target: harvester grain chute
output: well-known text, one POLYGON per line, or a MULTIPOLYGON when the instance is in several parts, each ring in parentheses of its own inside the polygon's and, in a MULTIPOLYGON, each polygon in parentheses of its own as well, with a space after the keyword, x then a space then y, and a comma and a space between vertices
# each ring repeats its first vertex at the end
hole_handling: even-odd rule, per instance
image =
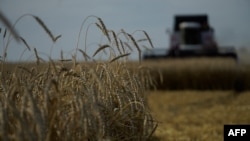
POLYGON ((143 55, 143 59, 169 58, 195 57, 229 57, 234 59, 237 60, 237 54, 234 47, 219 47, 215 39, 214 38, 214 29, 209 25, 208 16, 204 14, 205 15, 178 15, 174 17, 174 22, 173 31, 169 32, 170 38, 170 42, 169 49, 165 49, 165 50, 158 49, 146 50, 143 55))

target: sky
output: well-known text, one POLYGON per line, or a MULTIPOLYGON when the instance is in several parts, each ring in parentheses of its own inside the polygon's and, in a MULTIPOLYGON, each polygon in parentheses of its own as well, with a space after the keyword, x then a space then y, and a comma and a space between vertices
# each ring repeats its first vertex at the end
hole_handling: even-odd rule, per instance
MULTIPOLYGON (((45 32, 31 16, 25 16, 17 23, 15 27, 18 32, 32 48, 36 48, 42 58, 48 58, 49 55, 54 59, 60 59, 60 52, 63 51, 65 58, 71 58, 77 45, 78 36, 82 22, 90 15, 94 15, 100 17, 104 22, 107 28, 113 30, 118 33, 122 29, 129 33, 132 33, 137 30, 145 30, 150 36, 155 48, 168 48, 169 38, 166 32, 167 29, 172 30, 173 24, 173 17, 177 14, 208 14, 210 25, 214 28, 217 42, 221 46, 250 47, 250 30, 249 26, 250 20, 250 0, 69 0, 0 0, 0 11, 13 23, 21 16, 28 13, 40 17, 54 35, 63 35, 54 45, 45 32)), ((34 52, 26 50, 25 46, 21 43, 16 43, 13 39, 8 46, 7 56, 7 60, 12 61, 27 61, 35 58, 34 52)), ((87 53, 91 56, 98 47, 98 44, 104 42, 100 32, 92 24, 88 31, 87 45, 88 43, 87 53)), ((96 22, 96 18, 89 18, 88 22, 81 33, 79 48, 84 49, 86 27, 92 23, 96 22)), ((2 39, 2 32, 0 35, 0 54, 2 55, 7 39, 2 39)), ((132 54, 131 58, 136 59, 138 55, 135 50, 132 54)), ((144 38, 143 34, 136 33, 136 38, 144 38)), ((0 22, 0 27, 4 28, 0 22)))

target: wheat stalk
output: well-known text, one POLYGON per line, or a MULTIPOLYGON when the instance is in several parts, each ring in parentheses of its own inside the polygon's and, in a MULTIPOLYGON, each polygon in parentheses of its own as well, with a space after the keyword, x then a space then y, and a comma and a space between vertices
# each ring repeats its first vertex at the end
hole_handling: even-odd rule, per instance
POLYGON ((40 63, 40 59, 37 52, 36 48, 34 48, 35 55, 36 57, 36 62, 38 66, 40 63))
MULTIPOLYGON (((146 37, 146 40, 149 41, 150 46, 153 48, 154 48, 152 41, 148 34, 145 30, 137 30, 133 32, 132 35, 137 32, 140 31, 138 32, 143 32, 146 37)), ((144 40, 139 40, 141 41, 145 40, 143 39, 144 40)))
POLYGON ((139 58, 139 62, 141 62, 141 50, 134 38, 133 36, 127 33, 127 34, 132 41, 138 52, 139 58))
POLYGON ((152 48, 154 48, 151 38, 149 36, 146 31, 142 30, 142 31, 145 35, 150 44, 152 48))
POLYGON ((86 52, 81 49, 78 49, 78 51, 80 51, 85 59, 86 62, 89 58, 90 60, 90 57, 86 54, 88 53, 84 53, 86 52))
POLYGON ((4 30, 3 38, 5 38, 7 33, 7 29, 4 30))
MULTIPOLYGON (((19 41, 19 35, 15 29, 13 28, 10 22, 2 12, 0 10, 0 21, 2 21, 4 25, 8 28, 13 36, 14 36, 15 40, 19 41)), ((6 29, 5 28, 4 36, 5 38, 6 33, 6 29)))
POLYGON ((119 59, 130 55, 130 53, 125 53, 127 54, 122 54, 110 60, 109 63, 111 63, 119 59))
POLYGON ((104 34, 104 36, 105 34, 108 39, 110 43, 111 41, 111 39, 108 33, 108 31, 104 23, 101 18, 97 17, 99 18, 97 18, 100 23, 102 28, 101 28, 104 34))
POLYGON ((54 37, 49 29, 39 17, 35 16, 33 16, 35 19, 41 26, 46 32, 48 34, 52 41, 54 41, 54 37))
MULTIPOLYGON (((126 52, 126 43, 112 30, 108 31, 103 23, 98 19, 98 24, 105 34, 109 33, 111 36, 107 44, 100 45, 98 49, 94 52, 93 57, 108 48, 111 53, 109 53, 111 59, 107 62, 97 61, 82 63, 76 61, 76 54, 72 56, 72 64, 57 62, 49 58, 48 63, 40 63, 41 59, 36 48, 34 49, 37 65, 30 64, 31 68, 19 64, 17 69, 10 69, 10 75, 5 75, 6 79, 1 78, 0 86, 4 84, 4 87, 7 97, 0 96, 0 101, 5 101, 6 108, 0 105, 1 115, 0 122, 5 124, 0 129, 0 139, 13 140, 105 140, 147 140, 154 130, 154 124, 149 112, 144 98, 146 78, 143 74, 139 73, 139 70, 131 71, 125 61, 118 61, 118 60, 131 54, 126 52), (111 56, 119 51, 120 56, 111 56), (123 50, 119 50, 121 46, 123 50), (1 138, 3 134, 5 138, 1 138), (8 115, 5 111, 8 110, 8 115), (8 130, 5 129, 8 125, 8 130)), ((53 36, 50 31, 47 31, 44 23, 36 19, 49 36, 53 36)), ((85 60, 91 59, 85 51, 77 48, 78 51, 82 53, 85 60)), ((29 45, 26 41, 21 39, 25 46, 29 49, 29 45)), ((65 61, 62 50, 60 61, 65 61)), ((132 37, 126 36, 136 46, 132 37)), ((60 36, 53 38, 56 41, 60 36)))
POLYGON ((92 56, 93 57, 99 52, 104 49, 107 48, 109 48, 111 46, 107 44, 100 46, 94 53, 92 56))
POLYGON ((133 50, 131 46, 126 42, 123 42, 124 45, 132 52, 133 52, 133 50))
POLYGON ((62 35, 59 35, 54 38, 54 42, 56 42, 60 37, 61 39, 62 35))
POLYGON ((21 40, 25 45, 28 49, 30 51, 31 50, 29 45, 28 44, 25 40, 25 38, 24 40, 21 36, 20 38, 21 40))
POLYGON ((125 53, 125 48, 122 40, 119 39, 120 44, 122 48, 123 53, 125 53))
POLYGON ((47 26, 45 24, 39 17, 32 15, 32 16, 38 23, 46 32, 49 36, 53 42, 57 42, 55 41, 61 37, 61 35, 59 35, 55 37, 54 36, 47 26))
POLYGON ((115 44, 119 52, 119 54, 123 54, 122 53, 119 46, 118 40, 116 34, 112 29, 111 31, 113 36, 115 40, 115 44))

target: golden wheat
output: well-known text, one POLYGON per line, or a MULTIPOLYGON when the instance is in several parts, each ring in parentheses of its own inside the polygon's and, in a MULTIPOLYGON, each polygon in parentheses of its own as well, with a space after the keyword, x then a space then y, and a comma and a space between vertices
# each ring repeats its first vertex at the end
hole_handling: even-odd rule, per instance
POLYGON ((89 57, 86 52, 81 49, 78 49, 78 51, 80 51, 85 59, 85 61, 86 61, 92 57, 89 57))
POLYGON ((95 52, 92 56, 94 57, 97 53, 106 48, 110 47, 110 45, 106 44, 105 45, 101 45, 95 52))
POLYGON ((37 52, 36 48, 34 48, 34 50, 36 58, 37 65, 41 64, 40 63, 40 59, 37 52))
POLYGON ((138 52, 139 58, 140 63, 141 61, 141 50, 137 43, 132 35, 128 34, 127 34, 132 41, 138 52))
POLYGON ((97 18, 101 25, 103 33, 104 33, 104 36, 105 34, 108 39, 110 43, 111 41, 111 39, 108 33, 108 31, 104 23, 101 18, 97 18))
MULTIPOLYGON (((3 23, 10 31, 13 36, 14 36, 15 40, 19 41, 19 34, 17 32, 12 26, 10 22, 5 15, 1 12, 0 13, 0 21, 3 22, 3 23)), ((3 38, 5 38, 7 30, 6 28, 3 35, 3 38)))
POLYGON ((127 54, 122 54, 114 58, 109 61, 110 63, 115 61, 119 59, 130 55, 130 53, 125 53, 127 54))
POLYGON ((37 16, 33 16, 33 17, 38 23, 46 32, 54 43, 60 36, 60 35, 55 38, 52 33, 42 20, 38 17, 37 16))
POLYGON ((149 36, 146 31, 143 30, 142 32, 144 33, 152 48, 154 48, 151 38, 149 36))
POLYGON ((21 37, 20 38, 21 40, 25 45, 28 49, 30 51, 31 50, 30 47, 26 41, 26 40, 21 37))
MULTIPOLYGON (((146 90, 149 86, 147 78, 143 69, 129 69, 126 62, 119 59, 128 57, 131 53, 126 53, 126 48, 122 45, 123 52, 119 51, 119 55, 112 54, 111 59, 105 62, 98 62, 93 59, 84 51, 78 48, 78 43, 75 51, 80 51, 83 55, 86 61, 93 60, 90 65, 88 62, 82 63, 77 60, 76 54, 72 56, 72 63, 68 64, 64 62, 63 52, 61 50, 61 62, 57 63, 56 61, 49 58, 49 62, 42 62, 38 52, 34 47, 34 52, 36 59, 36 66, 34 63, 20 64, 10 64, 3 61, 0 85, 2 89, 0 92, 0 125, 0 140, 47 140, 45 141, 54 140, 94 140, 149 140, 156 128, 156 124, 148 108, 146 101, 146 90)), ((109 41, 108 43, 100 46, 93 55, 93 57, 106 48, 110 48, 110 52, 115 53, 119 48, 118 39, 121 44, 125 43, 112 30, 113 39, 108 35, 108 30, 101 19, 96 17, 100 24, 100 26, 109 41)), ((47 33, 54 43, 60 36, 54 37, 49 29, 39 17, 31 15, 47 33)), ((135 46, 139 46, 130 34, 130 38, 135 46)), ((21 38, 26 47, 29 49, 27 42, 21 38)))

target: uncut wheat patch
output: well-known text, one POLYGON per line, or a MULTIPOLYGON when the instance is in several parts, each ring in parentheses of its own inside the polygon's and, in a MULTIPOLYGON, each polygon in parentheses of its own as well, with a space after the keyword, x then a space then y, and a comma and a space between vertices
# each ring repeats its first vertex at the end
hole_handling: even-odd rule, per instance
POLYGON ((83 65, 79 65, 77 69, 73 68, 67 69, 60 66, 55 67, 51 64, 44 64, 44 68, 40 70, 33 68, 18 67, 15 72, 10 73, 5 83, 1 82, 2 89, 1 94, 1 115, 0 122, 2 125, 0 139, 36 140, 95 140, 107 138, 114 140, 145 140, 150 137, 155 127, 155 124, 148 109, 145 97, 145 86, 140 76, 139 72, 128 70, 125 64, 116 62, 115 64, 104 63, 100 63, 93 66, 83 65))
POLYGON ((233 59, 219 58, 187 58, 183 59, 173 59, 157 60, 157 64, 155 61, 144 61, 142 64, 151 68, 151 77, 156 78, 157 84, 157 88, 166 90, 184 90, 188 89, 211 90, 229 90, 242 91, 249 90, 249 70, 248 66, 239 64, 233 59), (159 71, 161 75, 161 79, 158 75, 159 71))
MULTIPOLYGON (((87 140, 93 141, 100 140, 146 140, 150 139, 157 126, 150 112, 146 102, 146 90, 149 86, 149 82, 143 70, 138 68, 132 70, 128 68, 126 61, 130 53, 122 46, 123 51, 114 51, 127 42, 132 45, 135 41, 131 34, 129 40, 124 41, 114 32, 106 28, 104 22, 99 18, 95 16, 89 16, 97 19, 97 24, 109 42, 99 46, 102 47, 91 57, 77 44, 76 51, 80 51, 85 59, 86 63, 82 63, 77 60, 76 54, 72 55, 72 59, 65 59, 72 61, 70 64, 64 62, 63 52, 61 55, 61 60, 58 62, 49 58, 49 61, 45 62, 40 56, 39 52, 34 48, 36 63, 26 63, 8 64, 4 58, 1 62, 0 85, 0 140, 26 140, 24 141, 35 140, 46 141, 87 140), (110 60, 106 61, 96 61, 93 57, 97 54, 101 53, 105 48, 110 48, 110 60), (108 34, 112 33, 114 39, 108 34)), ((28 15, 33 17, 45 31, 54 43, 60 36, 54 37, 52 33, 42 20, 38 16, 28 15)), ((22 38, 23 43, 28 47, 28 43, 22 38)), ((7 54, 8 44, 4 47, 7 54)))

